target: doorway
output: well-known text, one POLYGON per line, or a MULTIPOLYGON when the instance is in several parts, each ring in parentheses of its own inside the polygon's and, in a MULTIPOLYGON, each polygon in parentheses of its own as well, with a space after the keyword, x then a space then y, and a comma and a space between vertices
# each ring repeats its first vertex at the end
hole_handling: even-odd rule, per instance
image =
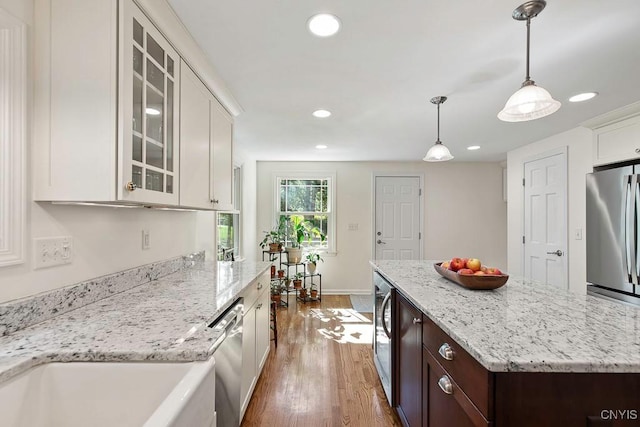
POLYGON ((568 288, 567 237, 567 150, 564 146, 562 149, 552 151, 530 159, 523 164, 524 168, 524 232, 523 236, 524 252, 524 276, 531 279, 551 284, 564 289, 568 288))
POLYGON ((374 208, 373 251, 374 259, 397 260, 422 259, 423 248, 421 243, 422 239, 422 176, 394 176, 382 175, 374 175, 374 208))

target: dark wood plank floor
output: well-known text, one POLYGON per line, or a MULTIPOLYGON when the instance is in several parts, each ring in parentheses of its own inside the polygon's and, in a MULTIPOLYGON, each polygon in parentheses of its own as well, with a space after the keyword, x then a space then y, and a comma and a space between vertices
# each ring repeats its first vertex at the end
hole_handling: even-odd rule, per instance
POLYGON ((272 345, 270 354, 245 415, 242 426, 397 426, 401 425, 395 413, 388 405, 373 364, 371 343, 372 333, 371 316, 352 311, 349 296, 323 296, 322 302, 303 304, 294 302, 291 294, 289 308, 278 308, 278 349, 272 345))

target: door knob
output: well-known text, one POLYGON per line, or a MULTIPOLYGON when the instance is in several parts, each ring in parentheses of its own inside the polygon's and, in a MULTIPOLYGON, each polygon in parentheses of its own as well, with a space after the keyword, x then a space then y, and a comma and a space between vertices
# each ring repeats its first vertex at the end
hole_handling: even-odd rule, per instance
POLYGON ((551 252, 545 252, 550 255, 562 256, 563 254, 563 252, 562 251, 558 249, 558 250, 551 252))
POLYGON ((379 231, 376 233, 378 236, 381 236, 382 233, 379 231))
POLYGON ((386 244, 386 242, 384 242, 379 239, 378 239, 376 243, 379 244, 386 244))

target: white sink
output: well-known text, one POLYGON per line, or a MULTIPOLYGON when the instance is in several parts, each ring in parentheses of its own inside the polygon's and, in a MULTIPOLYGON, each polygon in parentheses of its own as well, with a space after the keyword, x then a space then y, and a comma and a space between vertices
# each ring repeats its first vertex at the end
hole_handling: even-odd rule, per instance
POLYGON ((112 363, 90 362, 52 363, 38 366, 0 385, 0 425, 17 427, 134 426, 156 427, 163 426, 196 426, 210 427, 214 424, 215 386, 214 363, 213 358, 205 362, 173 363, 112 363))

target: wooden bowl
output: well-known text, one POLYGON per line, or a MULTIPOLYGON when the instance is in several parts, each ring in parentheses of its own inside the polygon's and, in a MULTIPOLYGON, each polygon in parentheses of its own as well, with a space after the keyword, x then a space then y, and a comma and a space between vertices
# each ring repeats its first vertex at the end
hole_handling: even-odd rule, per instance
POLYGON ((437 272, 444 277, 461 286, 469 289, 478 290, 489 290, 496 289, 504 285, 508 280, 509 276, 505 274, 501 275, 484 275, 480 276, 472 275, 462 275, 448 269, 441 267, 441 263, 435 263, 434 267, 437 272))

